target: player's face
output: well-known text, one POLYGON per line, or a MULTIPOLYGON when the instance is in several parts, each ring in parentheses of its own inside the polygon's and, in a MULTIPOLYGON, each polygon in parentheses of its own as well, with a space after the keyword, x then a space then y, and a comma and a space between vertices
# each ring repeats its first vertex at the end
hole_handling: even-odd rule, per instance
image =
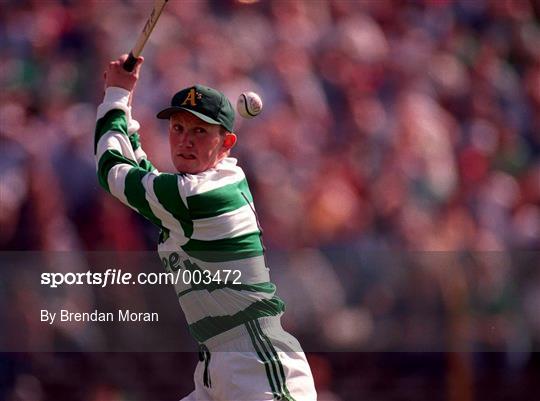
POLYGON ((223 157, 228 150, 224 144, 225 135, 221 133, 221 127, 217 125, 208 124, 189 112, 181 111, 172 115, 169 120, 169 139, 172 161, 178 172, 194 174, 202 172, 215 166, 223 157))

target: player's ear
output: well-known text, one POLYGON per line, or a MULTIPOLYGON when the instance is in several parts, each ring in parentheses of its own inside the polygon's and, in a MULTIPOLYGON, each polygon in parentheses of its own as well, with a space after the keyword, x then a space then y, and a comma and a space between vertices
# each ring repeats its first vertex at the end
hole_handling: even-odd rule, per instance
POLYGON ((237 140, 237 136, 233 133, 229 132, 226 132, 225 135, 224 139, 223 146, 225 149, 226 150, 230 150, 235 145, 237 140))

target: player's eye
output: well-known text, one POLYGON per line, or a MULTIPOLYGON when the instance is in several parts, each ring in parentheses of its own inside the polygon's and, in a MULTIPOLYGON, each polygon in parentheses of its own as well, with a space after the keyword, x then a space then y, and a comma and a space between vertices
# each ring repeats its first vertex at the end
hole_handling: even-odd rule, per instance
POLYGON ((172 128, 173 128, 173 131, 178 133, 183 131, 183 127, 179 124, 174 124, 172 128))
POLYGON ((203 134, 207 132, 204 128, 200 127, 195 127, 193 131, 195 132, 193 133, 199 134, 203 134))

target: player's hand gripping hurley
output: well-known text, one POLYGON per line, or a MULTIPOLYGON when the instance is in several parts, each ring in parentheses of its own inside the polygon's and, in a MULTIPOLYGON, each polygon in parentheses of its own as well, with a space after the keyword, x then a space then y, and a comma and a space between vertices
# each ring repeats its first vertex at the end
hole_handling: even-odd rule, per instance
POLYGON ((131 72, 136 64, 137 59, 140 55, 163 10, 168 0, 155 0, 153 9, 144 26, 142 31, 139 36, 135 45, 130 52, 128 57, 126 61, 124 62, 123 67, 125 70, 131 72))

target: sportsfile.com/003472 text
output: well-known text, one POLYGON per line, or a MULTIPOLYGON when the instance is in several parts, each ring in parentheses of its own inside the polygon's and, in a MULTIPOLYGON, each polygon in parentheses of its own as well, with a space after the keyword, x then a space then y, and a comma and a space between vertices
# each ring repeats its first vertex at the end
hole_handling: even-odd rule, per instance
POLYGON ((187 285, 199 285, 226 284, 239 285, 241 277, 241 270, 223 269, 214 271, 197 269, 197 270, 180 269, 174 272, 147 273, 142 272, 135 275, 129 272, 123 272, 122 269, 108 269, 104 272, 92 272, 89 270, 85 272, 69 272, 65 273, 51 272, 47 272, 41 273, 41 285, 45 285, 51 288, 56 288, 63 285, 97 285, 103 287, 110 285, 154 285, 171 284, 175 285, 181 283, 187 285))

